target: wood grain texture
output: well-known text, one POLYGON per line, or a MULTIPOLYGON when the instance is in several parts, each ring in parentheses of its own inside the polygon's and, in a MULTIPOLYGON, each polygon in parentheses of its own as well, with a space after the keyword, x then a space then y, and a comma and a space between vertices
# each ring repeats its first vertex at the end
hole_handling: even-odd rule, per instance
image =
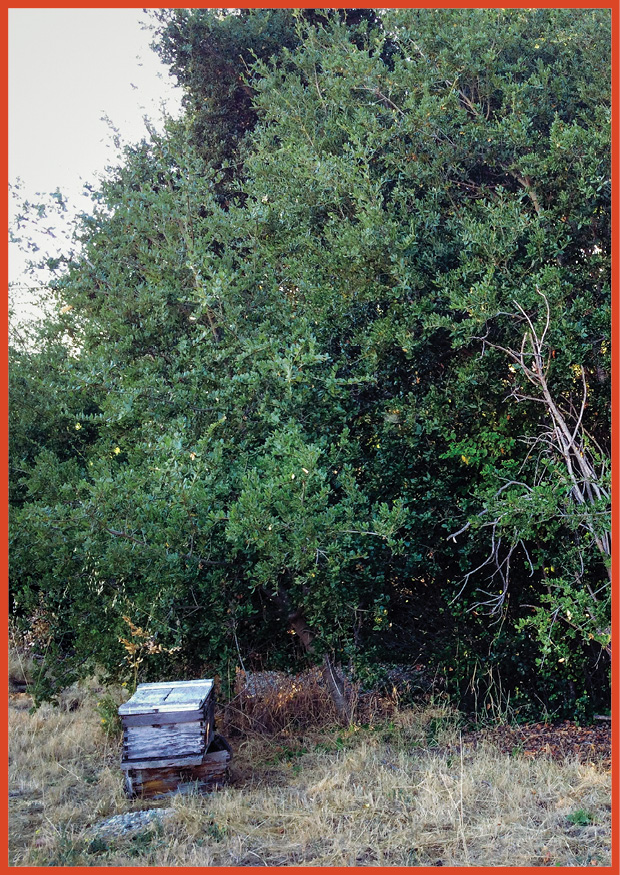
POLYGON ((180 768, 170 767, 159 767, 147 769, 132 769, 126 773, 126 792, 132 797, 155 797, 172 793, 209 792, 226 782, 228 775, 228 767, 231 757, 229 750, 222 750, 206 754, 201 764, 193 767, 180 768))
POLYGON ((201 707, 205 700, 210 694, 210 690, 206 691, 203 687, 190 687, 176 687, 166 696, 165 705, 195 703, 196 707, 201 707))
POLYGON ((185 703, 177 703, 167 704, 166 702, 158 703, 132 702, 130 701, 119 707, 119 716, 124 717, 133 714, 152 714, 181 712, 185 712, 195 710, 202 710, 205 703, 199 704, 191 702, 185 703))
POLYGON ((134 760, 139 759, 177 757, 204 753, 207 747, 206 738, 208 727, 204 721, 195 721, 191 723, 126 727, 124 731, 123 743, 124 759, 134 760))
POLYGON ((210 689, 213 687, 213 679, 203 678, 205 679, 199 679, 180 681, 154 682, 144 683, 138 684, 137 691, 142 690, 155 690, 176 687, 174 688, 185 687, 195 687, 204 686, 210 689))
POLYGON ((155 706, 164 704, 167 695, 172 691, 172 687, 168 687, 167 690, 160 689, 154 690, 137 690, 128 702, 122 704, 119 708, 119 714, 122 715, 136 709, 138 706, 144 710, 151 709, 155 706))
POLYGON ((172 724, 178 724, 189 723, 207 719, 204 710, 191 710, 185 711, 174 710, 170 711, 157 711, 144 714, 128 714, 122 716, 122 727, 150 726, 172 724))
POLYGON ((213 681, 209 679, 194 681, 183 681, 163 683, 140 684, 129 701, 121 705, 117 711, 122 718, 131 714, 144 714, 155 712, 189 711, 202 709, 209 698, 213 698, 213 681))
POLYGON ((172 767, 177 768, 193 767, 201 764, 205 754, 188 756, 164 758, 153 758, 141 760, 133 760, 129 761, 124 759, 121 763, 121 769, 124 771, 138 769, 167 768, 172 767))

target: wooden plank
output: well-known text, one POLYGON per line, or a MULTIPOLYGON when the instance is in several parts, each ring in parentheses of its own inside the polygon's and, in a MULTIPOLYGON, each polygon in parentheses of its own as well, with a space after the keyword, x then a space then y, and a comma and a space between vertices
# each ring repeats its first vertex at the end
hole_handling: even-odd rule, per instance
POLYGON ((148 713, 154 710, 164 710, 168 711, 176 709, 183 710, 199 710, 213 693, 213 682, 195 682, 191 681, 174 684, 147 684, 139 685, 136 691, 129 701, 119 707, 118 712, 121 717, 133 713, 148 713))
POLYGON ((206 745, 207 751, 215 736, 215 702, 213 697, 207 704, 206 702, 206 720, 207 724, 206 745))
MULTIPOLYGON (((127 761, 203 754, 212 742, 214 733, 212 724, 205 722, 200 725, 200 730, 188 732, 181 732, 176 724, 159 727, 146 726, 138 727, 130 727, 124 731, 123 746, 123 759, 127 761)), ((196 724, 185 724, 193 727, 196 724)))
POLYGON ((216 767, 220 764, 229 762, 231 758, 231 753, 227 750, 222 750, 218 751, 215 751, 205 754, 202 762, 199 767, 196 768, 196 772, 202 774, 208 774, 211 769, 216 767))
POLYGON ((164 687, 159 685, 155 688, 145 685, 137 688, 132 697, 132 700, 137 701, 164 701, 165 699, 173 689, 173 685, 169 684, 164 687))
POLYGON ((169 744, 183 743, 192 739, 204 740, 207 722, 202 720, 189 723, 179 724, 174 723, 170 724, 134 726, 124 727, 124 744, 137 743, 149 743, 158 747, 169 744))
POLYGON ((186 724, 184 725, 197 728, 183 731, 175 725, 159 727, 129 727, 124 734, 123 748, 124 752, 123 758, 128 761, 137 760, 170 758, 204 754, 206 749, 205 738, 205 727, 200 724, 186 724))
POLYGON ((156 781, 158 780, 149 779, 143 784, 139 786, 138 791, 135 795, 141 798, 151 798, 156 799, 168 797, 173 794, 178 795, 206 794, 215 791, 225 784, 226 780, 226 775, 225 773, 220 776, 215 776, 208 780, 201 780, 186 782, 177 782, 172 779, 156 781))
POLYGON ((217 788, 226 782, 228 771, 228 761, 221 761, 207 769, 196 767, 181 771, 172 768, 166 769, 138 770, 126 773, 129 780, 126 785, 126 790, 131 797, 157 797, 173 793, 186 794, 196 792, 208 792, 217 788))
POLYGON ((174 767, 181 768, 200 766, 204 767, 206 773, 213 765, 214 769, 217 763, 228 762, 231 757, 230 750, 226 749, 209 752, 200 756, 192 756, 155 759, 147 759, 140 761, 126 761, 124 758, 121 764, 121 769, 125 771, 130 770, 143 770, 174 767))
MULTIPOLYGON (((130 714, 154 714, 195 711, 199 710, 194 702, 185 703, 173 703, 169 705, 165 703, 158 704, 140 703, 135 703, 130 700, 118 708, 119 716, 123 717, 130 714)), ((200 711, 205 707, 201 706, 200 711)))
POLYGON ((174 687, 166 697, 165 702, 167 706, 173 704, 194 702, 197 708, 201 706, 211 693, 211 688, 199 687, 189 686, 191 687, 174 687))
POLYGON ((144 768, 133 768, 128 771, 134 786, 138 785, 159 776, 167 776, 178 781, 208 781, 216 777, 223 775, 231 759, 231 755, 227 750, 209 753, 200 764, 195 766, 186 768, 172 767, 158 767, 150 769, 144 768))
POLYGON ((158 689, 184 687, 198 686, 213 687, 213 679, 196 679, 198 680, 175 681, 163 682, 143 683, 138 685, 137 690, 146 689, 150 689, 154 690, 158 689))
POLYGON ((213 742, 209 749, 205 759, 207 759, 212 756, 212 754, 217 752, 224 751, 228 752, 232 756, 232 749, 227 740, 223 736, 219 735, 214 735, 213 742))
POLYGON ((186 746, 175 751, 171 749, 159 750, 148 747, 123 748, 123 762, 129 765, 137 763, 152 762, 161 762, 172 763, 173 761, 197 758, 202 758, 204 755, 204 748, 199 745, 192 747, 186 746))
POLYGON ((125 771, 132 769, 144 769, 174 767, 182 768, 201 765, 205 754, 192 756, 164 758, 154 758, 141 760, 129 761, 124 759, 121 763, 121 769, 125 771))
POLYGON ((152 708, 157 705, 162 705, 165 701, 167 695, 172 691, 172 687, 168 687, 167 691, 162 689, 154 690, 137 690, 129 701, 119 707, 119 714, 122 715, 137 710, 145 711, 152 708))
POLYGON ((205 720, 206 716, 205 711, 201 710, 175 711, 156 711, 143 714, 141 713, 122 715, 122 727, 172 724, 177 723, 181 724, 196 721, 205 720))
POLYGON ((214 741, 214 746, 224 746, 223 750, 216 750, 206 754, 197 765, 189 765, 188 760, 184 760, 182 766, 166 765, 157 765, 145 768, 140 764, 122 764, 126 777, 125 786, 127 794, 131 797, 155 797, 172 793, 207 792, 216 788, 225 782, 228 772, 228 765, 231 759, 231 752, 228 743, 218 735, 214 741))
MULTIPOLYGON (((203 775, 207 775, 221 767, 222 764, 227 764, 231 759, 231 753, 227 750, 220 750, 205 754, 201 757, 197 763, 189 762, 190 758, 186 758, 178 765, 169 761, 162 762, 162 765, 153 765, 152 769, 169 769, 174 767, 177 773, 187 767, 191 767, 193 773, 203 775)), ((144 766, 138 763, 126 763, 122 765, 128 769, 138 771, 148 771, 150 767, 144 766)))
MULTIPOLYGON (((187 745, 177 748, 155 749, 151 746, 142 747, 138 746, 134 746, 130 748, 123 748, 123 762, 129 765, 150 762, 157 762, 169 764, 173 764, 179 761, 192 760, 197 759, 201 761, 204 754, 204 747, 198 744, 193 746, 187 745)), ((197 765, 193 761, 190 765, 197 765)), ((143 769, 147 766, 139 766, 143 769)))

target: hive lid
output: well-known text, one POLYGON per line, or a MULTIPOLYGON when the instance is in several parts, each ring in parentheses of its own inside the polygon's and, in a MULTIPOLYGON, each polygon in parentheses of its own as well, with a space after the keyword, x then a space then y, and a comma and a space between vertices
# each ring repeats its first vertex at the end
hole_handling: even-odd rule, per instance
POLYGON ((200 710, 213 688, 213 679, 200 679, 189 681, 176 681, 139 684, 133 696, 125 703, 119 707, 118 712, 121 717, 127 715, 200 710))

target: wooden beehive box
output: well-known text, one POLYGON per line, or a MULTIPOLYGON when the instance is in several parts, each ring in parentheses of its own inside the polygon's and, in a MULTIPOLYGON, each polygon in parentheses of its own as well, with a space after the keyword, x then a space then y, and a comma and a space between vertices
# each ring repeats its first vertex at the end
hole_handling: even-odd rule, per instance
POLYGON ((123 750, 121 767, 125 773, 126 791, 131 796, 155 796, 170 792, 188 790, 196 787, 201 790, 211 789, 224 781, 231 756, 228 744, 214 733, 214 701, 213 682, 210 678, 191 681, 177 681, 140 684, 131 699, 119 707, 123 730, 123 750))

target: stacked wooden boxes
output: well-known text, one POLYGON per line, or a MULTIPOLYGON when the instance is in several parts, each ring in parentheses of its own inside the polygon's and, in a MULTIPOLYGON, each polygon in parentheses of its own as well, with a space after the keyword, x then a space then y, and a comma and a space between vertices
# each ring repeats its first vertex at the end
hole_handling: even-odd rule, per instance
POLYGON ((191 681, 178 681, 140 684, 129 701, 118 707, 123 729, 123 751, 121 767, 125 773, 126 792, 131 796, 155 796, 175 791, 208 790, 224 781, 231 756, 230 748, 224 739, 214 733, 214 701, 213 682, 210 678, 191 681))

